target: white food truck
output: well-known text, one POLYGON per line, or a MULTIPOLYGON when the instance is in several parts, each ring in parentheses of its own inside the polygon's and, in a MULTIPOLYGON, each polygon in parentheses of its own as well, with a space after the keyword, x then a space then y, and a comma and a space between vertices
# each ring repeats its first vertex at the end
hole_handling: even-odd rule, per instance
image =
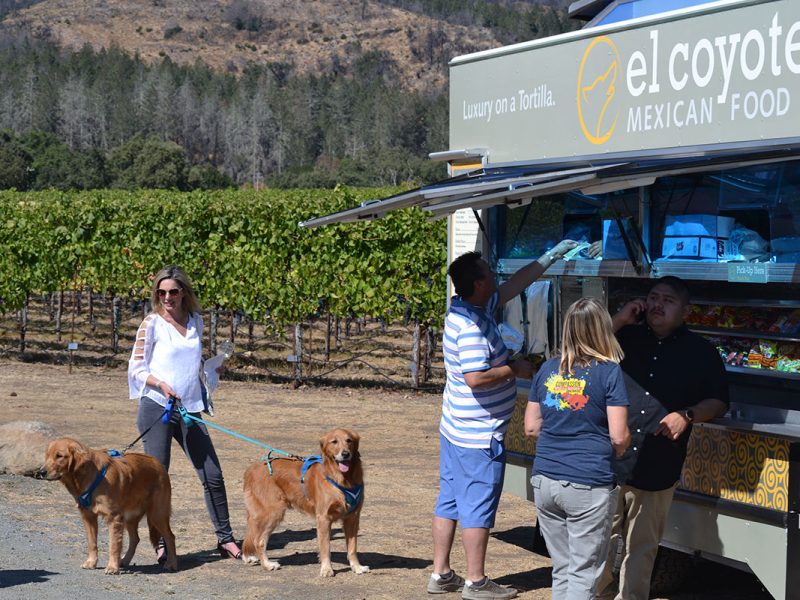
MULTIPOLYGON (((392 210, 415 206, 435 217, 448 217, 450 260, 467 250, 480 249, 501 276, 508 276, 565 237, 602 245, 602 260, 582 252, 556 263, 523 296, 508 305, 502 318, 524 336, 526 352, 547 355, 557 344, 564 309, 578 297, 602 298, 612 313, 626 301, 645 293, 655 278, 672 274, 687 280, 695 304, 688 324, 718 347, 729 374, 732 409, 724 418, 696 426, 661 546, 752 571, 775 598, 800 598, 800 171, 800 3, 796 0, 616 0, 583 0, 572 4, 572 15, 592 20, 579 31, 454 58, 450 64, 450 148, 431 157, 449 162, 451 179, 304 223, 310 226, 378 218, 392 210)), ((529 480, 535 446, 521 431, 528 382, 519 381, 518 408, 507 436, 508 462, 505 490, 533 500, 529 480)))

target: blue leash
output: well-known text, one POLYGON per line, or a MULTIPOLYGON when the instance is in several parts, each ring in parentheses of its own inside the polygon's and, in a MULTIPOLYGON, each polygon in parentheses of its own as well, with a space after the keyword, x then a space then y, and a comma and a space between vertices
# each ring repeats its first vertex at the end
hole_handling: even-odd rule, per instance
POLYGON ((258 441, 240 434, 231 430, 196 417, 188 413, 182 405, 178 407, 179 413, 187 426, 191 425, 190 421, 201 423, 219 430, 242 440, 252 443, 270 451, 266 459, 271 460, 271 455, 274 453, 280 454, 286 457, 296 459, 303 460, 303 457, 280 450, 258 441))

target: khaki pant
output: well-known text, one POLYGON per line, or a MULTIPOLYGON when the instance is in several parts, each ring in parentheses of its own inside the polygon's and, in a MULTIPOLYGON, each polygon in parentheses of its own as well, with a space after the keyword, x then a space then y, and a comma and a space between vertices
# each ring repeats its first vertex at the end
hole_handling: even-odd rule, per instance
POLYGON ((613 520, 608 560, 596 587, 598 600, 648 600, 649 596, 651 574, 673 496, 676 485, 665 490, 653 492, 641 490, 628 486, 621 486, 618 498, 617 509, 613 520), (622 555, 619 577, 619 590, 615 589, 613 572, 620 540, 623 540, 622 555))

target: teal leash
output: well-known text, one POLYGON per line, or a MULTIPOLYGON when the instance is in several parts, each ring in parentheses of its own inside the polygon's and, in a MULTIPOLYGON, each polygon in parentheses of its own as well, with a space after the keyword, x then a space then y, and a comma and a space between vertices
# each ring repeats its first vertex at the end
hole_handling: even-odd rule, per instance
POLYGON ((191 425, 189 420, 204 424, 219 430, 232 436, 264 448, 269 451, 265 459, 270 475, 272 475, 271 461, 275 458, 271 454, 276 453, 295 460, 304 460, 304 457, 289 453, 275 448, 226 428, 204 420, 189 414, 183 406, 179 404, 178 409, 181 417, 187 425, 191 425))

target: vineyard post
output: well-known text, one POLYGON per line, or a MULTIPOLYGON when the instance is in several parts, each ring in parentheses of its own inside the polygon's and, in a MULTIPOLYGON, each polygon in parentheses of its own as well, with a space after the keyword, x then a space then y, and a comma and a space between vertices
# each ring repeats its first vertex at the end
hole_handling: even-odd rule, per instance
POLYGON ((341 349, 341 322, 340 317, 337 316, 335 319, 335 328, 334 332, 335 338, 335 347, 338 353, 341 349))
POLYGON ((254 347, 254 329, 255 323, 252 318, 248 318, 248 340, 247 347, 249 351, 253 351, 254 347))
POLYGON ((89 322, 90 330, 94 333, 96 329, 96 325, 94 311, 94 306, 93 289, 90 285, 88 288, 88 318, 89 322))
POLYGON ((28 317, 29 295, 26 293, 23 305, 19 312, 19 347, 20 353, 25 353, 26 344, 25 340, 28 323, 28 317))
POLYGON ((433 327, 429 325, 426 328, 427 349, 426 356, 426 360, 425 381, 429 381, 432 374, 432 365, 436 347, 436 340, 433 327))
POLYGON ((112 293, 112 353, 117 354, 119 350, 119 331, 121 320, 122 303, 121 298, 112 293))
POLYGON ((51 293, 48 296, 49 303, 48 316, 49 321, 53 321, 55 314, 55 309, 56 295, 51 293))
POLYGON ((295 387, 299 387, 301 382, 302 374, 303 341, 302 328, 302 323, 295 323, 294 332, 294 371, 295 387))
POLYGON ((56 339, 57 343, 62 341, 62 315, 64 303, 64 293, 63 289, 58 291, 57 299, 56 315, 55 317, 56 321, 55 323, 56 339))
POLYGON ((327 363, 330 359, 331 340, 332 328, 332 321, 333 321, 331 313, 327 311, 326 320, 326 331, 324 341, 324 359, 327 363))
POLYGON ((427 325, 421 325, 420 342, 420 355, 421 379, 422 383, 427 383, 430 378, 430 371, 429 348, 430 344, 429 329, 427 325))
POLYGON ((212 356, 217 354, 217 340, 218 318, 218 309, 216 306, 210 310, 210 317, 209 338, 210 352, 212 356))
POLYGON ((230 312, 230 342, 235 344, 235 340, 241 319, 241 313, 232 309, 230 312))
POLYGON ((413 335, 412 356, 411 372, 412 378, 412 387, 416 389, 419 387, 420 379, 420 341, 420 324, 418 320, 415 320, 413 335))
POLYGON ((68 373, 72 373, 74 361, 75 337, 75 329, 76 311, 79 310, 79 298, 78 283, 77 268, 73 277, 72 309, 71 314, 70 341, 68 348, 69 361, 68 362, 68 373))

